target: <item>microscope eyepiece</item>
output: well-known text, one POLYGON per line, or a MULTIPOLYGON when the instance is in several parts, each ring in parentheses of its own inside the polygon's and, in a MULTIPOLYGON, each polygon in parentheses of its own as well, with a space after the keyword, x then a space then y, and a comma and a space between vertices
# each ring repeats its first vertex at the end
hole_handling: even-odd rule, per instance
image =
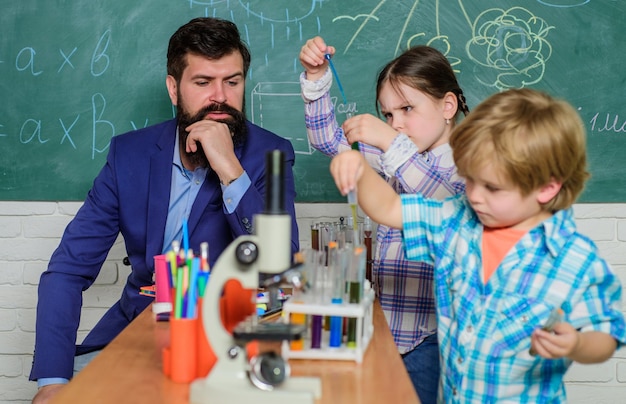
POLYGON ((266 158, 266 185, 265 214, 285 214, 286 212, 284 206, 284 153, 280 150, 274 150, 267 153, 266 158))

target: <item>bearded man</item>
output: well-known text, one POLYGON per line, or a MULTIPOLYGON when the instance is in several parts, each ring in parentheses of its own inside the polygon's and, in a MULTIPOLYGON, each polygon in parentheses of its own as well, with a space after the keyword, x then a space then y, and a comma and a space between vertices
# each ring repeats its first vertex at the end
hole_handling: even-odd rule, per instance
POLYGON ((268 151, 279 150, 285 155, 284 207, 292 217, 292 253, 298 251, 298 231, 295 219, 294 151, 290 142, 247 121, 245 117, 245 80, 250 64, 250 54, 234 23, 216 18, 196 18, 179 28, 169 40, 166 85, 171 100, 177 109, 177 119, 113 137, 106 162, 76 216, 68 225, 60 242, 40 280, 37 311, 35 351, 30 379, 37 380, 39 388, 33 403, 45 403, 52 399, 69 379, 152 302, 153 298, 140 295, 140 287, 153 284, 154 257, 171 249, 172 241, 182 241, 184 220, 188 226, 189 248, 200 252, 200 243, 207 241, 210 247, 209 261, 212 266, 223 250, 238 236, 252 233, 253 216, 263 211, 265 203, 265 156, 268 151), (121 233, 124 240, 131 270, 120 299, 106 313, 80 345, 76 345, 82 302, 82 292, 93 284, 113 244, 121 233))

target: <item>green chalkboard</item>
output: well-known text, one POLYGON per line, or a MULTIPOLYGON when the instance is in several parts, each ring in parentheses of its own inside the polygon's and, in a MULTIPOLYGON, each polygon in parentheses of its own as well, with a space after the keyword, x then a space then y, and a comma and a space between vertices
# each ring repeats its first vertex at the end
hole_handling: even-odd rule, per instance
POLYGON ((329 159, 312 149, 306 138, 298 78, 301 68, 297 56, 305 40, 319 34, 338 49, 334 61, 348 100, 345 104, 336 86, 332 90, 340 120, 346 110, 374 113, 374 81, 380 68, 409 45, 424 43, 437 47, 448 56, 456 71, 471 108, 487 96, 510 87, 533 87, 561 96, 578 108, 587 128, 592 176, 581 202, 626 202, 626 68, 626 2, 622 0, 527 0, 523 1, 451 0, 393 0, 161 0, 139 1, 113 0, 4 0, 0 20, 0 200, 83 200, 103 163, 112 136, 168 119, 175 115, 165 89, 165 56, 168 39, 176 28, 196 16, 215 16, 235 21, 252 51, 253 61, 247 81, 246 112, 250 120, 291 140, 297 153, 295 172, 299 202, 342 202, 328 174, 329 159))

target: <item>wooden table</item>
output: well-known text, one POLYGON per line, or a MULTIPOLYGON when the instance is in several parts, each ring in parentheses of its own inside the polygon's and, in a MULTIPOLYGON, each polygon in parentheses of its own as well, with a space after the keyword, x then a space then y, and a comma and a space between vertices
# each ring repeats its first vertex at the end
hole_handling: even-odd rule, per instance
MULTIPOLYGON (((162 374, 161 349, 169 344, 169 323, 155 321, 150 307, 139 316, 59 393, 55 403, 156 403, 181 404, 189 402, 189 384, 175 384, 162 374)), ((322 382, 322 396, 318 403, 420 403, 394 343, 380 305, 376 300, 373 313, 374 333, 361 365, 351 361, 315 360, 289 360, 293 376, 311 376, 320 377, 322 382)))

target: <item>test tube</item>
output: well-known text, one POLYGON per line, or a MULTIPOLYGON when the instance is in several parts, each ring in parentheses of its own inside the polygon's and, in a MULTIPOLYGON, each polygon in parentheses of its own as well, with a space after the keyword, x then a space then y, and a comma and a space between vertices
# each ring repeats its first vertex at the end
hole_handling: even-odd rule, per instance
MULTIPOLYGON (((325 253, 325 258, 324 265, 328 267, 328 260, 329 256, 328 252, 329 250, 329 246, 331 242, 336 242, 336 235, 335 226, 330 222, 324 222, 322 228, 320 229, 321 233, 320 242, 324 249, 325 253)), ((330 319, 327 315, 325 318, 324 316, 323 327, 327 332, 330 328, 330 319)), ((326 303, 326 300, 323 301, 326 303)))
POLYGON ((311 246, 313 250, 319 250, 319 226, 316 222, 311 225, 311 246))
MULTIPOLYGON (((351 248, 355 245, 354 240, 354 232, 352 231, 347 231, 346 234, 346 241, 347 247, 351 247, 351 248)), ((353 229, 353 219, 352 215, 347 216, 347 221, 346 228, 349 229, 353 229)))
MULTIPOLYGON (((301 325, 302 324, 306 324, 306 315, 302 313, 294 313, 296 312, 290 314, 290 323, 295 324, 301 325)), ((292 340, 290 343, 290 350, 296 351, 303 350, 304 346, 304 342, 302 338, 298 340, 292 340)))
MULTIPOLYGON (((356 246, 352 251, 349 262, 347 273, 348 298, 350 303, 360 303, 362 299, 363 289, 363 281, 365 274, 365 248, 362 246, 356 246)), ((357 329, 357 318, 348 318, 347 345, 350 348, 356 347, 357 329)))
MULTIPOLYGON (((329 264, 328 269, 331 282, 330 286, 331 290, 330 298, 331 304, 342 304, 343 302, 345 279, 345 255, 346 249, 340 249, 333 245, 334 248, 329 248, 329 264)), ((340 347, 342 342, 343 332, 343 318, 339 316, 330 316, 330 326, 329 347, 340 347)))
POLYGON ((347 237, 346 225, 344 223, 344 217, 340 217, 340 221, 339 223, 335 223, 335 233, 336 237, 335 238, 337 242, 338 246, 337 246, 339 249, 344 248, 346 243, 347 237))
POLYGON ((364 221, 363 227, 364 237, 364 243, 366 250, 366 279, 372 282, 372 229, 371 220, 369 216, 365 216, 364 221))
POLYGON ((352 218, 352 229, 353 233, 352 237, 353 241, 355 247, 359 239, 358 224, 358 215, 357 217, 358 211, 357 196, 355 188, 353 190, 348 193, 348 202, 350 206, 351 210, 352 218))
MULTIPOLYGON (((334 241, 334 229, 332 223, 328 222, 323 222, 319 224, 320 244, 321 248, 326 254, 328 251, 328 246, 330 241, 334 241)), ((324 264, 327 265, 327 260, 324 264)), ((327 259, 327 253, 326 256, 327 259)))
MULTIPOLYGON (((314 266, 315 254, 319 252, 312 249, 306 249, 300 252, 304 266, 305 277, 312 279, 312 285, 314 286, 315 267, 314 266)), ((307 320, 306 314, 295 311, 290 314, 289 322, 293 324, 305 325, 307 320)), ((304 299, 303 292, 297 289, 293 289, 290 301, 294 304, 304 304, 304 299)), ((304 343, 303 339, 290 341, 290 349, 294 351, 304 349, 304 343)))
MULTIPOLYGON (((326 276, 326 270, 323 264, 326 259, 325 257, 325 253, 321 251, 311 250, 308 259, 310 266, 312 270, 311 274, 311 278, 313 301, 316 304, 324 304, 326 297, 326 285, 327 281, 326 276)), ((319 315, 311 315, 311 349, 317 349, 321 348, 322 330, 323 316, 319 315)))

